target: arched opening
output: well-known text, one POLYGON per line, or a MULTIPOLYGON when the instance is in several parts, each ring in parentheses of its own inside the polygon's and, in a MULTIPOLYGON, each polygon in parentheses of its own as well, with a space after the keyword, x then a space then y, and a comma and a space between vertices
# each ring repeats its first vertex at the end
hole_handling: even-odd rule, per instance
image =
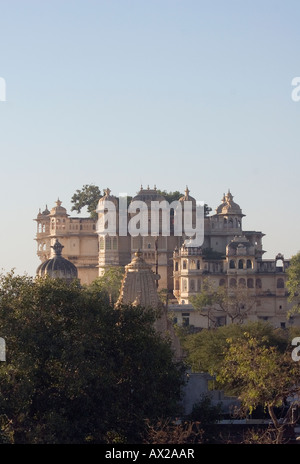
POLYGON ((230 280, 230 285, 229 283, 230 288, 236 288, 237 282, 236 284, 236 279, 232 278, 230 280))
POLYGON ((241 258, 238 262, 238 269, 243 269, 244 267, 244 260, 242 259, 241 258))
POLYGON ((244 278, 240 278, 239 281, 239 287, 244 288, 246 287, 246 282, 244 278))
POLYGON ((229 264, 229 268, 232 269, 236 268, 235 267, 235 261, 234 260, 230 260, 229 264))
POLYGON ((221 280, 220 278, 219 285, 220 286, 225 286, 226 281, 225 280, 223 277, 221 280))
POLYGON ((252 278, 248 278, 247 281, 247 287, 250 288, 254 288, 254 282, 252 278))
POLYGON ((251 269, 253 266, 252 265, 252 261, 249 259, 247 259, 247 265, 246 263, 247 269, 251 269))
POLYGON ((186 270, 187 268, 187 260, 183 260, 183 270, 186 270))

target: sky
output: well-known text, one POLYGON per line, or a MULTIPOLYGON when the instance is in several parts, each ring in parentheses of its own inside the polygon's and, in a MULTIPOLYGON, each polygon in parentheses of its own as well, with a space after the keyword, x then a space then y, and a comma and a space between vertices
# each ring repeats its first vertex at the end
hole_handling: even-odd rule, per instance
POLYGON ((273 259, 278 252, 289 258, 300 250, 299 178, 300 173, 300 101, 292 97, 292 80, 300 75, 300 2, 296 0, 54 0, 0 0, 0 96, 5 82, 5 101, 0 101, 0 218, 0 268, 6 272, 14 268, 17 273, 34 275, 39 262, 36 253, 36 218, 39 208, 53 208, 58 196, 70 214, 72 194, 86 184, 98 185, 101 190, 109 187, 115 196, 125 192, 133 196, 142 185, 169 191, 184 191, 187 184, 193 197, 206 203, 214 210, 229 189, 245 215, 242 228, 264 232, 264 258, 273 259))

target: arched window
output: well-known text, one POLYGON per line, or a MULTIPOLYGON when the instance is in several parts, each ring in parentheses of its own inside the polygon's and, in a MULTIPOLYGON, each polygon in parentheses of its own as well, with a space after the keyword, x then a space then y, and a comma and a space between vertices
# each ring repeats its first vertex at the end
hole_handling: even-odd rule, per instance
POLYGON ((248 288, 254 288, 254 282, 252 278, 248 278, 247 283, 248 288))
POLYGON ((284 282, 283 278, 278 278, 277 281, 277 288, 284 288, 284 282))
POLYGON ((262 284, 261 279, 257 278, 259 279, 256 279, 256 288, 261 289, 262 288, 262 284))
POLYGON ((200 260, 197 260, 197 269, 200 270, 200 260))
POLYGON ((219 286, 225 286, 225 282, 226 284, 225 279, 221 278, 223 279, 220 279, 219 284, 219 286))
POLYGON ((195 281, 193 278, 190 282, 190 291, 195 291, 195 281))
POLYGON ((187 260, 183 260, 183 269, 186 270, 187 268, 187 260))
POLYGON ((229 284, 231 288, 236 288, 236 279, 232 278, 230 280, 230 284, 229 284))
POLYGON ((246 287, 246 282, 244 278, 240 278, 239 281, 239 287, 243 287, 242 288, 246 287))
POLYGON ((117 237, 113 237, 113 250, 116 250, 117 248, 117 237))
POLYGON ((247 269, 251 269, 252 267, 252 261, 249 259, 247 259, 247 269))
POLYGON ((178 262, 175 262, 175 271, 178 271, 178 262))
POLYGON ((235 267, 235 261, 234 260, 230 260, 229 264, 229 268, 232 269, 236 268, 235 267))
POLYGON ((243 269, 244 267, 244 260, 242 259, 240 259, 238 263, 238 267, 239 269, 243 269))
POLYGON ((182 282, 182 289, 183 291, 187 291, 187 279, 183 279, 182 282))
POLYGON ((99 239, 99 246, 100 250, 103 250, 104 248, 104 237, 100 236, 99 239))

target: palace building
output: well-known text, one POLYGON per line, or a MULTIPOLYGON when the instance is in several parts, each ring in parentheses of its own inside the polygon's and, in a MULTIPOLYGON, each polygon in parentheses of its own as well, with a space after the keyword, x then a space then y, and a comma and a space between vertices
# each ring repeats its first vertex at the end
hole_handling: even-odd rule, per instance
MULTIPOLYGON (((47 207, 43 212, 39 211, 36 219, 37 225, 37 254, 43 264, 55 257, 55 243, 59 242, 63 251, 63 257, 75 265, 80 282, 88 284, 104 273, 106 268, 112 266, 128 266, 132 261, 138 252, 144 263, 150 267, 156 277, 156 290, 167 289, 169 310, 177 322, 198 328, 230 323, 229 316, 218 311, 209 318, 199 314, 192 305, 191 299, 200 293, 208 279, 216 288, 223 287, 231 294, 240 289, 252 300, 251 308, 247 314, 247 320, 264 320, 279 328, 300 323, 298 316, 287 319, 287 313, 289 306, 286 287, 286 273, 289 263, 280 252, 271 261, 263 258, 264 252, 262 242, 264 235, 261 231, 243 231, 242 222, 244 215, 239 205, 233 201, 233 196, 229 191, 223 197, 214 214, 206 214, 204 220, 204 241, 201 247, 187 247, 184 243, 186 236, 175 236, 174 231, 174 216, 170 215, 170 236, 164 236, 161 232, 156 236, 150 236, 150 226, 148 236, 134 236, 119 234, 119 225, 117 216, 115 236, 100 236, 97 232, 97 220, 91 218, 71 217, 58 199, 55 206, 49 211, 47 207)), ((144 189, 141 187, 140 192, 131 200, 142 201, 150 207, 152 201, 162 201, 166 198, 157 191, 156 187, 144 189)), ((118 208, 118 198, 112 195, 110 190, 106 189, 105 194, 99 201, 110 200, 118 208)), ((184 207, 185 201, 191 201, 194 206, 196 202, 186 187, 185 194, 178 200, 184 207)), ((133 217, 135 213, 127 213, 127 222, 133 217)), ((47 266, 40 264, 39 272, 47 266)), ((149 223, 151 219, 149 207, 149 223)))

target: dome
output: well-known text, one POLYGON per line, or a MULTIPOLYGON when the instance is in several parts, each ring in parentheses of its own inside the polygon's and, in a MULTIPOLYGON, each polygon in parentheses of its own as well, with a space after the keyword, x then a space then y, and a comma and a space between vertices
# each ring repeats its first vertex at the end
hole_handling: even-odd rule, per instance
POLYGON ((154 186, 154 189, 150 189, 148 185, 147 189, 143 189, 142 185, 141 188, 137 195, 131 200, 134 201, 142 201, 146 203, 150 203, 152 201, 158 201, 160 202, 166 200, 164 196, 161 194, 157 192, 156 186, 154 186))
POLYGON ((118 198, 112 195, 110 195, 111 191, 108 187, 107 189, 104 190, 104 196, 100 198, 98 204, 103 202, 106 201, 110 201, 114 203, 117 208, 118 206, 118 198))
POLYGON ((53 216, 62 215, 66 216, 67 214, 66 208, 65 208, 61 206, 62 202, 58 199, 56 202, 56 206, 51 209, 50 215, 53 216))
POLYGON ((229 190, 227 194, 223 196, 222 202, 216 209, 216 213, 218 214, 222 214, 226 215, 231 214, 243 216, 242 211, 239 205, 233 201, 233 195, 232 195, 229 190))
POLYGON ((57 239, 54 245, 50 247, 53 248, 55 254, 54 257, 47 260, 42 263, 37 269, 36 274, 41 277, 43 277, 47 275, 53 278, 60 278, 65 280, 70 281, 77 278, 78 274, 76 266, 71 262, 61 256, 63 246, 60 243, 57 239))
POLYGON ((193 203, 196 202, 195 198, 194 198, 188 194, 191 192, 189 191, 188 186, 186 186, 185 193, 185 195, 179 198, 180 203, 181 202, 186 201, 192 201, 193 203))

